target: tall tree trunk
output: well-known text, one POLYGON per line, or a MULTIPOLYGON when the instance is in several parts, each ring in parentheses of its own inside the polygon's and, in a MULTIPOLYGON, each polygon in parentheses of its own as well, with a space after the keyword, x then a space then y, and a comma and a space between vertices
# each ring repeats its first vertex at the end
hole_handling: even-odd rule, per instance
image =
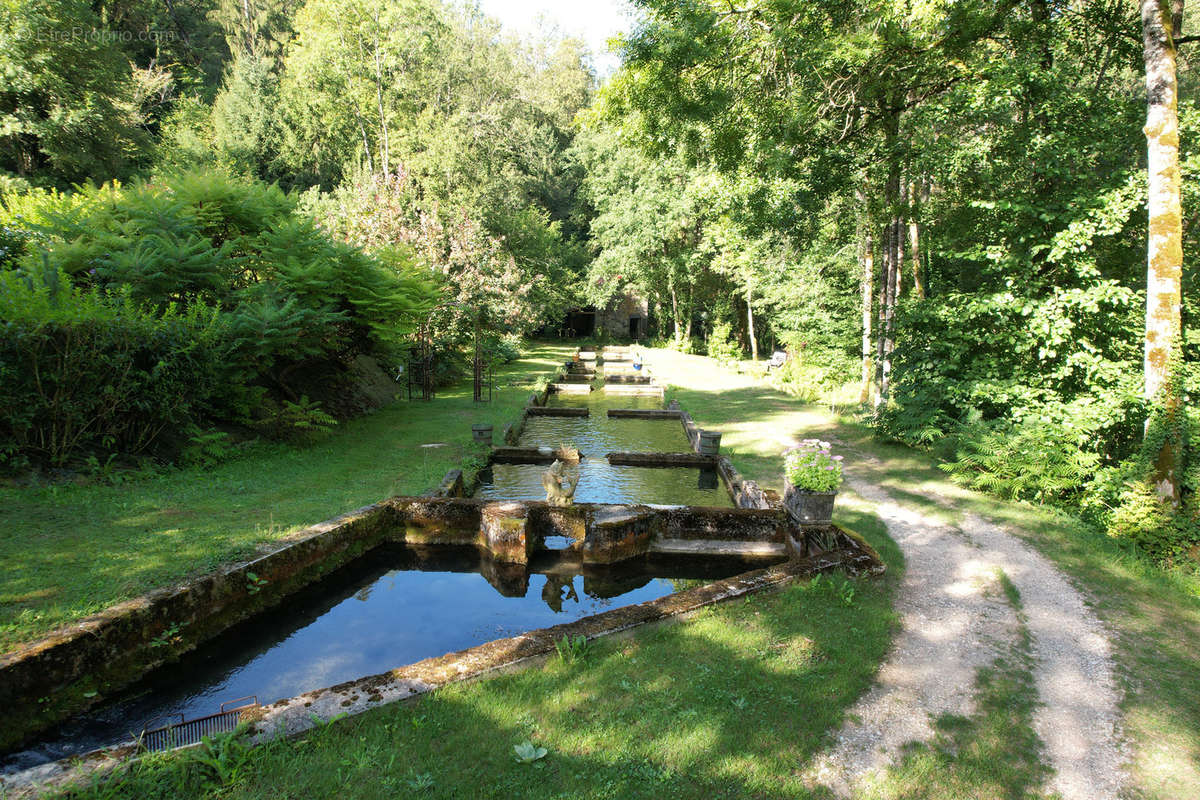
MULTIPOLYGON (((1147 122, 1144 129, 1148 150, 1148 205, 1149 221, 1144 373, 1145 398, 1160 406, 1170 420, 1182 412, 1182 399, 1170 372, 1180 356, 1181 322, 1182 224, 1175 39, 1179 34, 1184 0, 1141 0, 1141 9, 1148 104, 1147 122)), ((1160 494, 1179 503, 1179 471, 1182 465, 1182 437, 1168 434, 1157 456, 1154 479, 1160 494)))
POLYGON ((677 343, 681 343, 681 320, 677 295, 673 280, 669 284, 669 288, 671 300, 673 329, 673 340, 677 343))
MULTIPOLYGON (((389 131, 384 101, 382 67, 382 55, 377 33, 374 42, 374 55, 377 90, 377 101, 381 130, 381 144, 380 155, 382 174, 390 174, 390 152, 389 131)), ((374 14, 377 29, 379 22, 378 10, 374 14)))
POLYGON ((899 150, 900 112, 898 103, 893 103, 885 112, 885 150, 888 160, 888 175, 885 190, 885 202, 888 218, 883 241, 884 259, 884 274, 881 282, 880 323, 878 335, 875 406, 877 410, 886 404, 890 387, 891 369, 891 356, 894 346, 892 335, 895 306, 900 286, 900 265, 903 230, 901 218, 901 176, 902 166, 899 150))
POLYGON ((890 276, 890 247, 891 223, 881 226, 880 237, 880 275, 877 306, 877 322, 875 334, 874 384, 872 398, 872 406, 877 409, 882 405, 883 399, 881 395, 882 376, 885 346, 884 323, 886 312, 886 303, 887 289, 890 276))
POLYGON ((909 188, 910 200, 910 210, 908 231, 913 280, 913 291, 917 298, 924 299, 926 295, 921 269, 920 230, 919 220, 921 207, 928 198, 928 183, 922 179, 912 181, 909 188))
MULTIPOLYGON (((892 369, 892 354, 894 350, 893 329, 895 309, 900 283, 900 255, 902 251, 901 235, 902 231, 901 221, 896 216, 888 226, 888 240, 886 246, 885 267, 887 271, 886 289, 883 300, 883 317, 880 335, 881 346, 878 395, 878 405, 886 404, 889 395, 892 369)), ((897 197, 898 182, 890 193, 893 198, 897 197)))
POLYGON ((752 286, 750 282, 747 282, 746 295, 747 318, 748 334, 750 342, 752 360, 758 362, 758 350, 755 330, 753 309, 752 304, 752 286))
POLYGON ((684 312, 686 316, 685 324, 684 341, 690 342, 692 332, 694 313, 694 287, 690 287, 686 304, 685 303, 684 312))
POLYGON ((872 382, 872 316, 874 295, 874 239, 868 223, 860 251, 861 286, 862 338, 862 382, 860 400, 864 405, 870 398, 872 382))

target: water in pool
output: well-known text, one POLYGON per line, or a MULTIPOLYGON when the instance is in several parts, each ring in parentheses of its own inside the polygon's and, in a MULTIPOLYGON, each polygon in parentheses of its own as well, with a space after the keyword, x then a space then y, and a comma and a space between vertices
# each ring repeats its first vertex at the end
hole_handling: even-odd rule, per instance
POLYGON ((566 622, 613 608, 657 598, 675 591, 679 579, 716 579, 746 570, 746 563, 733 560, 636 560, 617 567, 584 568, 567 553, 540 553, 528 570, 487 568, 476 549, 383 547, 288 598, 284 604, 235 627, 171 665, 167 665, 103 705, 63 725, 36 746, 0 758, 0 771, 19 769, 126 741, 154 717, 181 714, 188 718, 214 713, 222 702, 253 694, 263 704, 526 631, 566 622))

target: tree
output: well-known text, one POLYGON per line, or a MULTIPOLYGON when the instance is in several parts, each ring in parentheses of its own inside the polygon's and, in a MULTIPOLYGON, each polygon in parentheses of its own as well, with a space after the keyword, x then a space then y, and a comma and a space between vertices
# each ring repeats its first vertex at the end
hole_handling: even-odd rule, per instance
POLYGON ((1183 460, 1183 443, 1178 418, 1182 410, 1181 388, 1171 371, 1178 369, 1182 339, 1182 265, 1183 261, 1181 187, 1179 158, 1178 89, 1176 70, 1176 45, 1183 17, 1183 0, 1141 0, 1141 6, 1148 109, 1145 129, 1148 157, 1148 193, 1147 296, 1145 338, 1144 387, 1146 400, 1159 406, 1166 419, 1163 423, 1169 430, 1156 457, 1154 479, 1160 494, 1179 504, 1179 475, 1183 460))
POLYGON ((6 0, 0 7, 0 126, 0 168, 29 180, 64 183, 126 176, 146 154, 151 140, 142 127, 131 68, 116 45, 90 34, 100 23, 90 6, 80 0, 6 0))

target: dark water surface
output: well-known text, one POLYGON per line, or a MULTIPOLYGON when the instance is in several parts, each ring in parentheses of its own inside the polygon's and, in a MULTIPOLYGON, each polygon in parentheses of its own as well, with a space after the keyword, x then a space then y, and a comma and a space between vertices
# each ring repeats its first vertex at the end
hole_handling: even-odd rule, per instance
POLYGON ((382 547, 286 599, 282 605, 233 628, 173 664, 165 666, 100 707, 65 724, 37 746, 0 758, 0 771, 23 768, 126 741, 154 717, 183 714, 187 719, 216 712, 221 703, 252 694, 264 704, 534 629, 567 622, 614 608, 657 598, 675 591, 678 579, 716 579, 746 570, 748 562, 733 560, 636 560, 620 567, 584 568, 561 553, 542 553, 528 571, 487 579, 480 573, 481 557, 476 549, 382 547))

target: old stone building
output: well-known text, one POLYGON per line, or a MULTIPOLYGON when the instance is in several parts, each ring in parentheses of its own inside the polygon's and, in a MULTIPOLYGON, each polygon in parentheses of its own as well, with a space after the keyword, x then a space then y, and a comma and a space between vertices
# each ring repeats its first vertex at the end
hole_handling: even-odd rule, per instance
POLYGON ((563 334, 583 337, 596 335, 603 332, 610 337, 622 339, 637 339, 646 337, 648 333, 648 303, 645 298, 630 293, 613 298, 603 309, 587 307, 572 310, 567 314, 563 334))

